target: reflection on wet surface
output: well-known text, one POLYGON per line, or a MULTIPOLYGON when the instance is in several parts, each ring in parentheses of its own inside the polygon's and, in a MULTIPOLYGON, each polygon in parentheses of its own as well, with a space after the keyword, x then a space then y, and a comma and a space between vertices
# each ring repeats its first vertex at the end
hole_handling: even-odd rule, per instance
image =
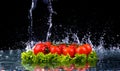
POLYGON ((12 70, 10 71, 15 70, 24 70, 24 69, 21 65, 20 55, 22 51, 23 50, 4 50, 6 51, 0 50, 0 69, 3 70, 1 69, 8 70, 12 70))
MULTIPOLYGON (((21 64, 21 60, 20 55, 21 57, 21 52, 25 51, 23 50, 18 50, 20 49, 16 50, 0 50, 0 71, 5 71, 3 70, 8 71, 27 71, 25 69, 21 64)), ((96 67, 92 68, 92 67, 86 70, 89 71, 120 71, 120 58, 115 58, 115 55, 112 57, 107 57, 105 60, 105 58, 101 60, 99 60, 96 67)), ((120 53, 116 54, 117 56, 116 57, 119 57, 119 54, 120 53)), ((58 71, 62 71, 60 68, 58 71)))

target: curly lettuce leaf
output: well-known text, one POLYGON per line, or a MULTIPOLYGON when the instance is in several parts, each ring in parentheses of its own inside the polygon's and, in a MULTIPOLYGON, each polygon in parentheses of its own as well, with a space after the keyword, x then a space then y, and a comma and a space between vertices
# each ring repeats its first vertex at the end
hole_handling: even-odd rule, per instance
POLYGON ((72 63, 77 67, 82 67, 86 65, 87 57, 87 55, 83 54, 76 54, 74 58, 72 59, 72 63))
POLYGON ((48 58, 48 63, 46 63, 50 66, 49 67, 51 66, 54 67, 58 67, 60 64, 59 57, 61 56, 57 54, 52 54, 50 53, 46 55, 47 60, 48 58))
POLYGON ((85 66, 86 62, 87 63, 91 66, 96 66, 97 61, 98 59, 97 55, 95 51, 92 51, 88 56, 84 54, 75 54, 75 57, 71 58, 70 55, 66 55, 60 54, 62 55, 47 53, 49 54, 45 54, 41 52, 42 53, 38 53, 36 56, 32 51, 27 51, 29 52, 23 52, 22 51, 21 56, 22 63, 26 68, 29 64, 29 66, 33 66, 33 67, 37 65, 39 65, 41 67, 50 67, 48 68, 52 67, 53 68, 61 66, 67 66, 68 67, 72 64, 73 64, 77 67, 81 67, 85 66), (27 66, 26 65, 27 63, 27 66))
POLYGON ((29 52, 25 52, 21 53, 21 56, 22 64, 33 64, 33 63, 32 59, 36 57, 35 56, 32 51, 27 51, 29 52))
POLYGON ((92 67, 95 67, 98 60, 98 59, 97 55, 95 51, 92 51, 88 56, 87 60, 89 65, 92 67))
POLYGON ((59 57, 60 65, 63 66, 70 66, 71 65, 71 61, 72 59, 69 54, 67 55, 62 55, 59 57))

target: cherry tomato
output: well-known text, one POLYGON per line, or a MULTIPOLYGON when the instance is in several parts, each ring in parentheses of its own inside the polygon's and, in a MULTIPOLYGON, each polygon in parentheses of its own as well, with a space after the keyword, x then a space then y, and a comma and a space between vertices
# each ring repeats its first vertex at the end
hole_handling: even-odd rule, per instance
POLYGON ((80 45, 77 49, 76 47, 76 53, 81 54, 87 54, 87 50, 84 46, 80 45))
POLYGON ((64 48, 63 50, 63 54, 66 55, 68 54, 68 48, 64 48))
POLYGON ((69 46, 68 49, 69 53, 71 57, 74 57, 75 53, 75 51, 76 47, 72 46, 69 46))
POLYGON ((92 50, 92 48, 90 44, 83 44, 83 45, 86 49, 87 50, 87 54, 89 54, 92 50))
POLYGON ((49 47, 53 44, 49 41, 47 41, 43 43, 47 46, 45 47, 51 48, 49 47))
POLYGON ((78 45, 75 43, 73 43, 69 45, 69 49, 70 48, 74 50, 74 54, 76 54, 75 49, 76 49, 78 45))
POLYGON ((61 52, 61 49, 57 46, 54 45, 50 47, 50 52, 54 54, 55 53, 59 54, 60 56, 61 52))
POLYGON ((42 52, 45 54, 49 53, 50 52, 50 48, 45 46, 42 48, 42 52))
POLYGON ((67 47, 66 44, 59 44, 58 46, 61 50, 62 54, 63 53, 63 49, 67 47))
POLYGON ((44 47, 46 46, 42 43, 38 43, 34 46, 33 50, 34 54, 38 54, 39 52, 43 52, 43 47, 44 47))
POLYGON ((38 43, 34 46, 33 50, 34 54, 38 54, 39 52, 43 52, 45 54, 49 53, 49 48, 43 43, 38 43))
POLYGON ((75 48, 69 46, 69 47, 64 48, 63 50, 63 54, 66 55, 68 54, 72 57, 74 57, 75 53, 75 48))

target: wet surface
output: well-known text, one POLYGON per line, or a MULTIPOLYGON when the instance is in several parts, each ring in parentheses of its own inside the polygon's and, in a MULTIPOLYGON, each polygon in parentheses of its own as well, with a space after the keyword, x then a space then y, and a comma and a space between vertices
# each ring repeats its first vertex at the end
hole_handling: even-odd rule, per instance
MULTIPOLYGON (((25 69, 21 64, 21 60, 20 55, 21 57, 21 52, 25 51, 24 50, 20 50, 19 49, 15 50, 3 50, 5 51, 1 50, 0 51, 0 70, 11 71, 15 71, 13 70, 18 71, 25 71, 25 69)), ((116 53, 116 55, 115 55, 112 57, 111 58, 108 54, 108 57, 104 58, 102 58, 102 59, 98 61, 97 66, 93 68, 92 67, 86 70, 89 71, 120 71, 120 60, 119 55, 120 53, 118 53, 120 52, 116 53)), ((59 71, 61 71, 60 69, 59 71)))

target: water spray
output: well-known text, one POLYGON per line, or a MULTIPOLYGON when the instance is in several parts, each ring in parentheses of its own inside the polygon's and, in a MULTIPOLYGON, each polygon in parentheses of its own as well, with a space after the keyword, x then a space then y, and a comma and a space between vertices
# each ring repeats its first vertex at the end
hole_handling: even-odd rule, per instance
POLYGON ((47 23, 49 26, 46 38, 46 41, 48 41, 51 35, 50 30, 51 32, 52 22, 52 17, 53 13, 56 14, 53 10, 52 5, 52 0, 46 0, 44 1, 48 3, 49 16, 48 19, 48 23, 47 23))
POLYGON ((27 48, 26 46, 26 50, 31 50, 34 44, 33 37, 33 32, 34 34, 33 29, 33 19, 32 12, 35 8, 37 3, 37 0, 32 0, 31 7, 29 11, 29 16, 28 17, 30 21, 30 24, 28 28, 29 40, 27 44, 26 42, 27 48))

